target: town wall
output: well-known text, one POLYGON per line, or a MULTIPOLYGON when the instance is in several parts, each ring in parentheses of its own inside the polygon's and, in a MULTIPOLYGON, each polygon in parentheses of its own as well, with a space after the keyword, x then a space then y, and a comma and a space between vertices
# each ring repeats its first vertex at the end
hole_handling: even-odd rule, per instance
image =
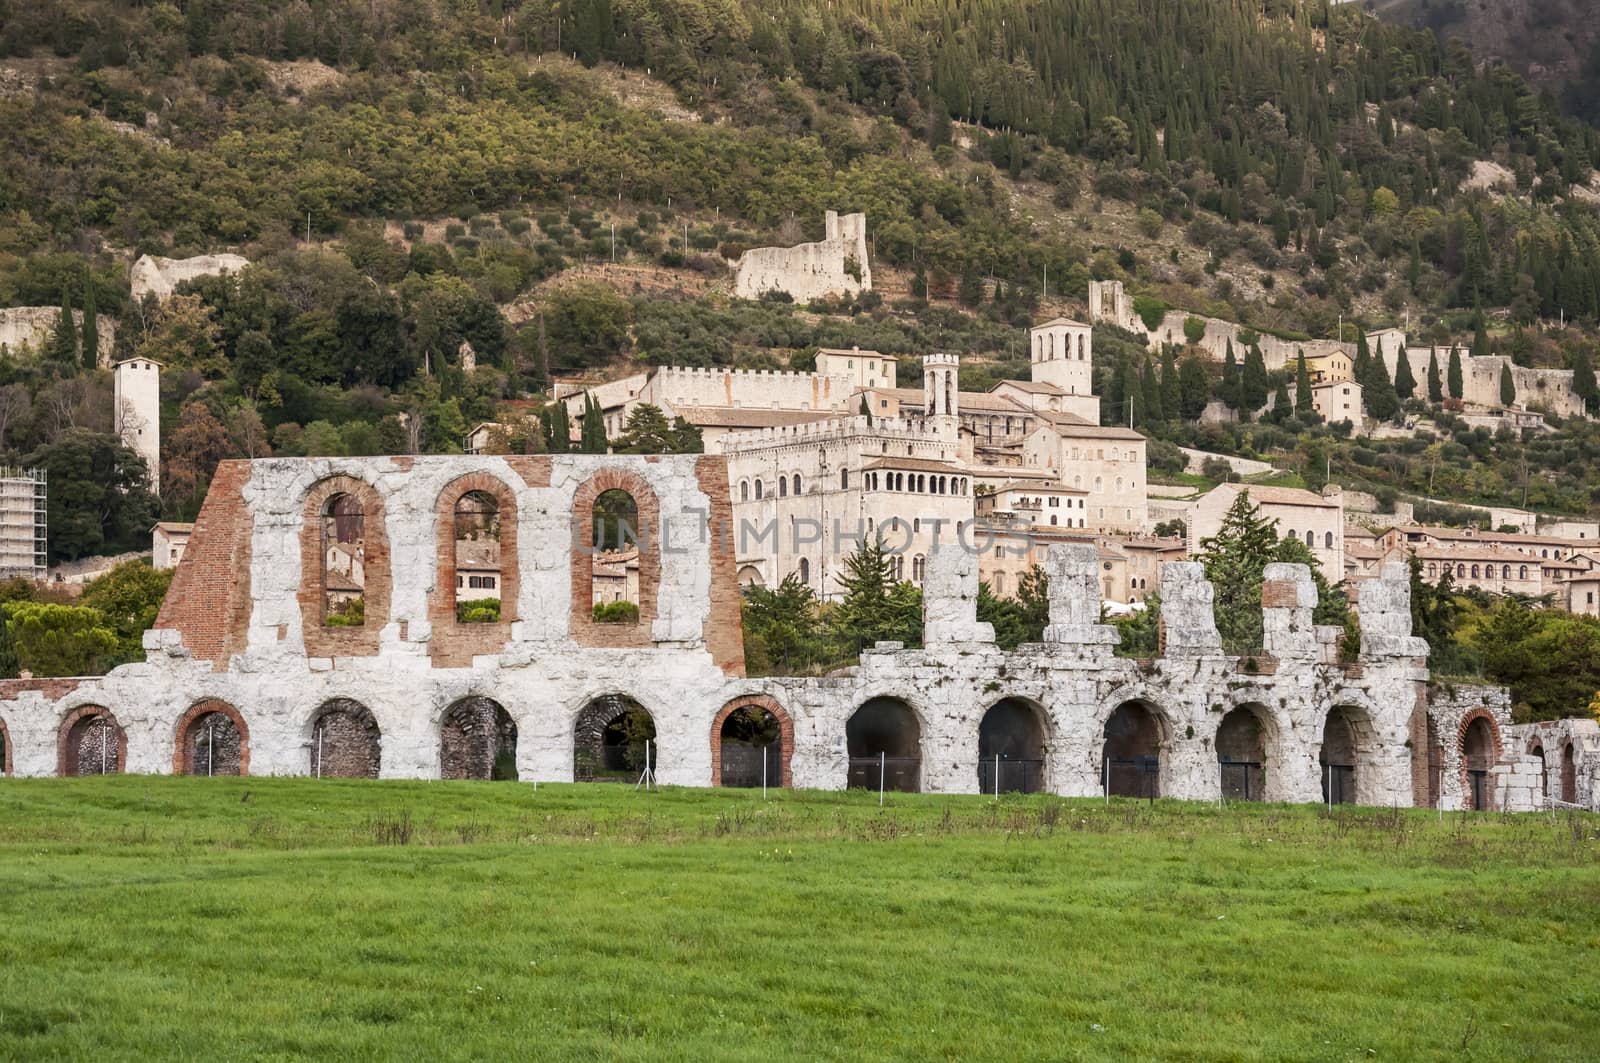
POLYGON ((833 210, 825 214, 825 235, 822 241, 785 248, 775 247, 752 248, 742 254, 737 267, 735 293, 739 298, 754 299, 770 291, 784 292, 800 304, 831 295, 854 295, 872 288, 866 233, 866 215, 859 213, 841 216, 833 210))

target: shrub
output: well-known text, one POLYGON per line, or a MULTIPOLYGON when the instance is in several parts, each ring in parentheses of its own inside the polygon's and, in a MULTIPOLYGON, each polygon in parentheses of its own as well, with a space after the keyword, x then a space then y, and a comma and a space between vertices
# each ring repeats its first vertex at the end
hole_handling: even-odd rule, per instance
POLYGON ((1151 296, 1140 295, 1134 297, 1132 306, 1135 312, 1143 322, 1148 330, 1155 331, 1160 325, 1163 319, 1170 308, 1168 304, 1158 298, 1151 296))
POLYGON ((462 623, 496 623, 500 618, 500 600, 493 598, 460 601, 457 604, 457 620, 462 623))
POLYGON ((637 623, 639 619, 639 609, 635 603, 624 601, 619 601, 608 603, 596 603, 593 608, 593 620, 597 623, 637 623))

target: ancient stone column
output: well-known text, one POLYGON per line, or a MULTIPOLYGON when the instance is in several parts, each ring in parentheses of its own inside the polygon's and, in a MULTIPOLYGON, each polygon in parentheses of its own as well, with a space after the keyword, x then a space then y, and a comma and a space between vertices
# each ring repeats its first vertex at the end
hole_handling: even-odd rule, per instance
POLYGON ((1195 562, 1170 562, 1163 566, 1161 574, 1161 626, 1164 658, 1218 656, 1222 654, 1221 641, 1214 614, 1214 589, 1204 576, 1204 566, 1195 562))
POLYGON ((1319 646, 1313 619, 1313 611, 1317 602, 1317 591, 1309 567, 1303 564, 1291 563, 1271 563, 1265 567, 1262 591, 1263 625, 1263 650, 1265 654, 1279 660, 1295 660, 1316 661, 1319 656, 1319 646))
POLYGON ((1426 640, 1412 635, 1409 569, 1404 563, 1385 563, 1378 578, 1365 581, 1359 585, 1359 613, 1361 629, 1361 658, 1366 659, 1393 658, 1426 658, 1429 652, 1426 640))
POLYGON ((1082 646, 1109 646, 1117 643, 1119 637, 1115 626, 1101 624, 1101 593, 1096 571, 1097 557, 1095 546, 1088 544, 1054 544, 1049 547, 1045 566, 1048 582, 1050 621, 1043 635, 1045 643, 1082 646))
POLYGON ((928 557, 923 581, 924 647, 948 643, 994 643, 995 636, 992 624, 978 622, 976 616, 979 583, 978 556, 955 543, 937 544, 928 557))

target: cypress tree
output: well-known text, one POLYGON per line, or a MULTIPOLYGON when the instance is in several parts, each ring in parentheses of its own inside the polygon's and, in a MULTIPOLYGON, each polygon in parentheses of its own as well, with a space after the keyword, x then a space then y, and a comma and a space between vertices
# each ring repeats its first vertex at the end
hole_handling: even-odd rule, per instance
POLYGON ((1509 362, 1502 362, 1499 384, 1500 402, 1502 406, 1509 409, 1514 405, 1516 397, 1516 391, 1509 362))
POLYGON ((1127 359, 1122 363, 1120 389, 1127 407, 1123 412, 1127 418, 1127 423, 1135 425, 1143 424, 1145 420, 1145 413, 1143 395, 1138 373, 1131 359, 1127 359))
POLYGON ((1261 408, 1266 402, 1270 383, 1263 356, 1258 345, 1252 344, 1248 350, 1241 375, 1241 395, 1247 412, 1252 412, 1261 408))
POLYGON ((1428 402, 1436 404, 1443 401, 1443 391, 1436 351, 1431 350, 1427 375, 1428 402))
POLYGON ((1181 413, 1183 394, 1173 348, 1168 346, 1163 358, 1160 387, 1163 414, 1167 420, 1177 420, 1181 413))
POLYGON ((1273 395, 1273 406, 1270 415, 1270 419, 1275 422, 1281 422, 1297 412, 1291 405, 1287 387, 1287 379, 1280 377, 1273 395))
POLYGON ((1447 373, 1447 380, 1450 396, 1458 400, 1463 398, 1464 392, 1461 358, 1459 349, 1453 345, 1450 352, 1447 373))
POLYGON ((62 304, 52 339, 52 358, 63 365, 77 366, 79 357, 78 338, 71 303, 70 292, 64 288, 62 295, 62 304))
POLYGON ((858 413, 866 418, 866 424, 870 427, 872 423, 872 414, 867 395, 863 393, 858 413))
POLYGON ((1297 352, 1297 361, 1295 377, 1296 384, 1295 399, 1295 410, 1298 415, 1303 416, 1313 409, 1313 397, 1308 368, 1303 350, 1297 352))
POLYGON ((1408 400, 1414 397, 1416 387, 1416 383, 1409 364, 1409 360, 1402 347, 1397 357, 1394 381, 1394 387, 1398 400, 1408 400))
POLYGON ((1221 379, 1221 399, 1230 408, 1237 409, 1239 405, 1238 380, 1239 376, 1239 369, 1231 340, 1229 339, 1226 346, 1225 359, 1221 379))
POLYGON ((1600 398, 1600 387, 1597 383, 1593 366, 1587 351, 1581 350, 1575 355, 1573 367, 1574 372, 1573 383, 1575 393, 1583 400, 1587 411, 1593 412, 1600 398))
POLYGON ((14 639, 10 630, 6 610, 0 605, 0 679, 10 679, 17 678, 19 673, 19 663, 14 639))
POLYGON ((580 452, 588 454, 605 454, 609 448, 603 417, 603 411, 591 394, 587 394, 585 404, 585 411, 580 436, 580 452))
POLYGON ((1491 354, 1489 337, 1487 333, 1485 317, 1480 303, 1475 305, 1474 316, 1474 343, 1472 353, 1479 356, 1491 354))
POLYGON ((1180 412, 1183 420, 1194 421, 1202 415, 1209 399, 1210 383, 1206 370, 1200 358, 1192 355, 1184 359, 1179 371, 1179 378, 1181 389, 1180 412))
POLYGON ((98 343, 97 304, 91 279, 86 268, 84 275, 83 323, 81 331, 82 363, 85 369, 92 371, 98 367, 98 343))
POLYGON ((1162 402, 1162 390, 1149 360, 1145 360, 1141 366, 1140 381, 1145 418, 1147 422, 1159 422, 1165 420, 1165 413, 1162 402))

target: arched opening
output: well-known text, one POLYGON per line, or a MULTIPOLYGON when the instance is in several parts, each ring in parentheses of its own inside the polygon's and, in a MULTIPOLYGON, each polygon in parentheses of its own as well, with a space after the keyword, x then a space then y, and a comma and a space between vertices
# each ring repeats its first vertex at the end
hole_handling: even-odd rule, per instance
POLYGON ((849 766, 849 786, 910 792, 920 792, 920 725, 913 711, 901 699, 878 697, 865 702, 848 721, 846 731, 849 766))
POLYGON ((1563 746, 1560 769, 1560 800, 1569 804, 1577 804, 1576 769, 1575 748, 1573 743, 1569 742, 1563 746))
POLYGON ((4 720, 0 718, 0 777, 9 776, 12 772, 12 757, 8 731, 4 720))
POLYGON ((810 577, 810 569, 809 560, 805 558, 801 558, 799 562, 797 571, 801 582, 809 585, 810 577))
POLYGON ((799 473, 794 473, 791 478, 792 488, 792 495, 799 496, 803 493, 802 488, 802 479, 799 473))
POLYGON ((1323 799, 1325 803, 1339 804, 1344 803, 1355 804, 1357 799, 1357 767, 1358 745, 1355 721, 1350 709, 1340 706, 1329 712, 1325 723, 1319 761, 1323 799))
POLYGON ((1548 776, 1548 766, 1542 744, 1537 740, 1533 740, 1527 753, 1531 756, 1537 757, 1540 767, 1541 797, 1549 797, 1548 776))
POLYGON ((322 507, 321 545, 322 569, 322 619, 325 627, 357 627, 365 625, 365 585, 366 581, 365 512, 360 500, 354 494, 342 491, 329 497, 322 507))
POLYGON ((1141 702, 1132 701, 1121 704, 1107 720, 1103 731, 1102 784, 1110 795, 1152 798, 1159 796, 1161 731, 1159 720, 1149 706, 1141 702))
POLYGON ((1043 791, 1045 783, 1046 731, 1041 714, 1031 703, 1015 698, 1006 698, 992 706, 980 721, 978 740, 978 777, 980 793, 1001 792, 1034 793, 1043 791))
POLYGON ((470 696, 454 703, 446 712, 441 722, 440 754, 441 778, 445 780, 480 780, 515 781, 518 777, 516 759, 517 727, 502 705, 488 697, 470 696))
POLYGON ((179 774, 198 776, 239 776, 247 774, 249 757, 248 730, 238 712, 222 701, 206 700, 192 706, 180 721, 177 730, 175 771, 179 774))
POLYGON ((1226 714, 1219 726, 1214 742, 1219 765, 1221 793, 1226 800, 1259 801, 1265 797, 1267 750, 1266 734, 1262 719, 1257 710, 1250 707, 1238 707, 1226 714))
POLYGON ((742 589, 754 586, 764 586, 764 580, 759 568, 754 565, 747 564, 739 568, 737 575, 738 582, 742 589))
POLYGON ((457 620, 462 623, 496 623, 501 617, 501 569, 500 508, 498 500, 486 491, 468 491, 457 500, 454 511, 455 597, 457 620))
POLYGON ((636 624, 639 620, 639 594, 638 507, 633 497, 624 490, 613 488, 599 493, 593 505, 593 555, 591 581, 593 620, 598 623, 617 623, 636 624))
POLYGON ((74 710, 64 721, 59 740, 59 774, 65 777, 117 774, 126 769, 126 735, 112 714, 103 707, 90 705, 74 710))
POLYGON ((781 498, 787 497, 788 493, 788 478, 784 475, 780 473, 777 479, 778 491, 778 497, 781 498))
POLYGON ((739 707, 730 712, 723 721, 719 733, 720 761, 717 784, 724 787, 745 788, 781 785, 784 761, 781 722, 770 710, 753 704, 739 707))
POLYGON ((1469 722, 1462 736, 1462 748, 1463 766, 1466 773, 1466 785, 1464 795, 1465 807, 1471 810, 1490 810, 1493 806, 1493 797, 1491 772, 1495 758, 1495 740, 1492 726, 1487 718, 1480 715, 1469 722))
POLYGON ((652 715, 631 697, 613 694, 596 698, 587 705, 577 718, 574 734, 574 777, 576 781, 617 782, 636 782, 642 775, 647 763, 653 770, 657 763, 656 730, 652 715))
POLYGON ((309 749, 311 774, 318 778, 379 778, 381 763, 381 734, 376 719, 366 706, 350 698, 335 698, 325 703, 319 710, 312 727, 309 749))

